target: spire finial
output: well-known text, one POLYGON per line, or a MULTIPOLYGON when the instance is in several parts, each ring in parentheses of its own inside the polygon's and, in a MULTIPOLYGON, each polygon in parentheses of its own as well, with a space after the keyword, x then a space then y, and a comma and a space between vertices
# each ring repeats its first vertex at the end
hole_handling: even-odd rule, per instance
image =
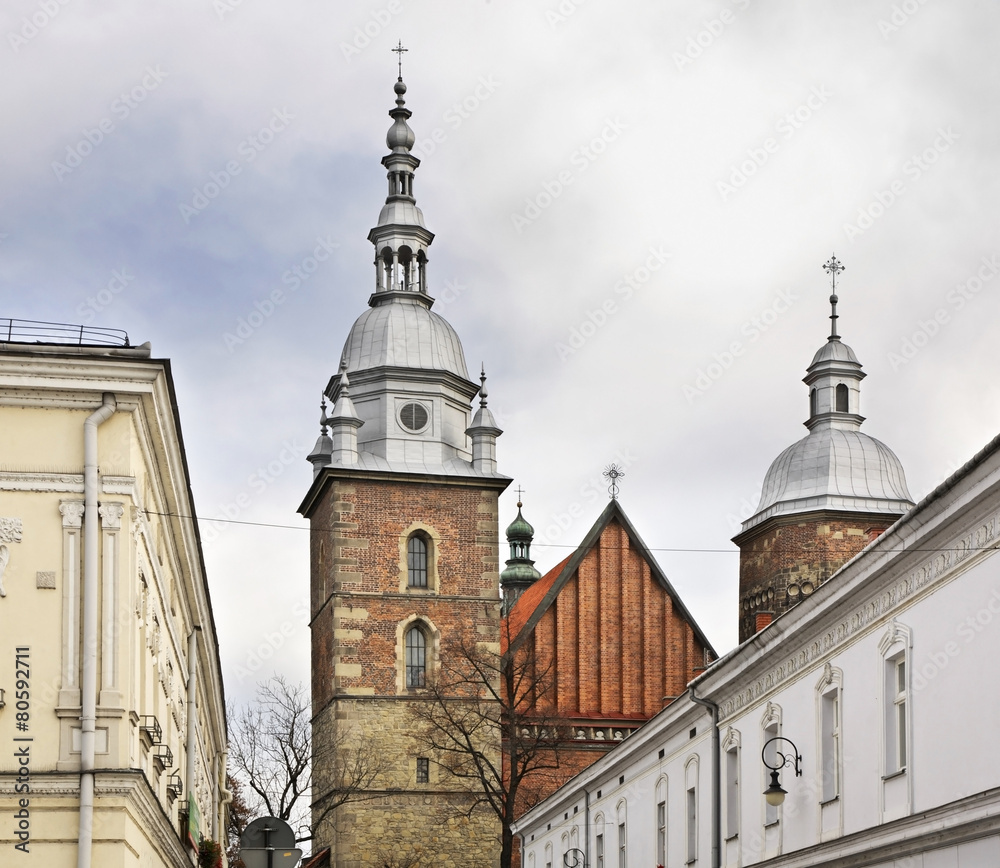
POLYGON ((481 387, 479 392, 481 399, 481 407, 486 408, 487 402, 488 392, 486 388, 486 377, 484 368, 484 364, 481 363, 481 377, 480 375, 481 387))
POLYGON ((347 372, 347 361, 344 357, 341 362, 340 371, 340 386, 341 392, 345 397, 349 397, 349 387, 350 385, 347 372))
POLYGON ((398 76, 400 81, 402 80, 401 69, 402 53, 409 51, 402 46, 401 40, 399 40, 396 48, 390 49, 397 54, 398 60, 398 76))
POLYGON ((829 261, 822 266, 825 271, 827 271, 831 278, 832 293, 830 297, 832 312, 830 317, 832 325, 829 340, 839 340, 839 336, 837 332, 837 322, 838 317, 836 309, 838 298, 836 291, 836 283, 838 274, 846 269, 839 261, 834 254, 829 261))
POLYGON ((523 489, 519 485, 517 489, 516 489, 518 497, 517 503, 517 507, 520 511, 523 505, 522 500, 523 489))
POLYGON ((325 397, 325 393, 321 398, 321 436, 326 437, 328 434, 328 420, 326 412, 327 407, 325 397))
POLYGON ((609 480, 609 495, 612 500, 617 500, 618 490, 617 480, 625 476, 625 472, 614 463, 612 463, 603 471, 603 476, 609 480))

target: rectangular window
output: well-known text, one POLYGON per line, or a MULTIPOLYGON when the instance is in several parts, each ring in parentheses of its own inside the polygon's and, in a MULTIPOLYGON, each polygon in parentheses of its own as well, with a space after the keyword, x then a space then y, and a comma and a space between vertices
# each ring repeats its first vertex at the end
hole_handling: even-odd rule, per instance
POLYGON ((687 863, 691 863, 695 861, 697 857, 697 808, 696 789, 693 787, 687 790, 687 863))
POLYGON ((821 744, 822 766, 822 798, 824 802, 839 798, 840 736, 840 692, 838 687, 821 696, 821 744))
POLYGON ((656 843, 657 865, 666 865, 666 802, 662 801, 657 804, 657 838, 656 843))
POLYGON ((603 834, 598 834, 596 837, 595 847, 596 859, 596 868, 605 868, 605 843, 603 834))
POLYGON ((627 868, 626 847, 626 827, 625 823, 620 823, 618 827, 618 841, 619 857, 618 864, 619 868, 627 868))
POLYGON ((421 784, 429 783, 429 758, 418 757, 416 761, 416 783, 421 784))
POLYGON ((885 708, 885 738, 886 774, 892 774, 907 770, 907 702, 908 694, 905 655, 900 654, 886 661, 885 708))
MULTIPOLYGON (((777 722, 769 725, 764 729, 763 738, 766 745, 765 752, 766 765, 777 766, 777 742, 766 743, 778 736, 778 727, 777 722)), ((779 807, 768 804, 765 800, 765 825, 771 825, 778 822, 779 814, 779 807)), ((765 787, 769 785, 771 780, 769 769, 764 769, 766 774, 765 787)))
POLYGON ((738 748, 734 747, 726 752, 726 839, 737 837, 739 830, 739 792, 738 769, 738 748))

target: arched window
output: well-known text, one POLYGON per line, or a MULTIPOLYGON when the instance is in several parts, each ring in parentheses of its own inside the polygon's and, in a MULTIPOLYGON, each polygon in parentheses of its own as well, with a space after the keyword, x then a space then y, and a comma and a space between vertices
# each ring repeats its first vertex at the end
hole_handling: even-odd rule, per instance
POLYGON ((818 394, 817 389, 814 388, 810 390, 810 417, 815 417, 818 413, 818 394))
POLYGON ((836 388, 836 408, 837 412, 848 412, 849 400, 849 394, 847 385, 843 384, 838 384, 836 388))
POLYGON ((408 586, 412 588, 424 588, 428 587, 427 575, 428 557, 427 542, 421 535, 413 534, 407 542, 407 558, 408 586))
POLYGON ((405 634, 405 654, 406 688, 417 688, 424 687, 426 683, 426 639, 422 630, 417 626, 412 626, 405 634))

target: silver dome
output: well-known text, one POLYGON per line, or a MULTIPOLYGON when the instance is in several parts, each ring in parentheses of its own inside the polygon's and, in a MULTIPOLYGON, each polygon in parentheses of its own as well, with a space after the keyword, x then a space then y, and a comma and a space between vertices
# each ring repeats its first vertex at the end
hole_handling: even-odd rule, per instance
POLYGON ((772 464, 763 483, 760 502, 754 515, 743 524, 744 531, 775 515, 800 513, 823 509, 841 511, 901 514, 913 507, 900 460, 885 444, 859 431, 824 426, 813 431, 807 436, 782 452, 772 464))
POLYGON ((453 327, 442 317, 429 309, 425 300, 418 297, 401 299, 396 292, 396 297, 386 303, 380 303, 366 311, 356 320, 345 343, 343 354, 349 373, 386 366, 451 372, 465 380, 469 379, 461 342, 453 327))
POLYGON ((822 362, 836 361, 852 363, 861 366, 853 350, 847 345, 838 340, 831 339, 824 344, 815 354, 809 368, 811 370, 816 365, 822 362))

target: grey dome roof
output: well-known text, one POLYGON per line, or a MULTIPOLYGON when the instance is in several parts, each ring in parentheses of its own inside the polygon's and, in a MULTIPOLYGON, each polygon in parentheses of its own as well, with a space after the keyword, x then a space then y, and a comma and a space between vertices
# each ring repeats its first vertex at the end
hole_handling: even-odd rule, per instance
POLYGON ((742 525, 745 531, 774 515, 801 513, 819 509, 892 514, 899 515, 913 507, 900 460, 885 444, 859 431, 824 426, 813 431, 807 436, 783 451, 771 465, 763 483, 761 497, 756 513, 742 525))
POLYGON ((343 355, 350 373, 384 366, 447 371, 467 380, 469 379, 461 342, 453 327, 441 316, 431 311, 424 297, 400 298, 401 293, 393 293, 395 298, 383 300, 362 314, 355 322, 346 340, 343 355))
POLYGON ((843 343, 838 339, 831 339, 824 344, 815 354, 809 368, 811 368, 819 363, 829 361, 836 361, 849 362, 857 365, 861 365, 851 347, 843 343))
POLYGON ((424 217, 421 210, 414 202, 402 199, 394 199, 384 204, 379 215, 377 227, 401 224, 410 226, 415 225, 425 227, 424 217))

